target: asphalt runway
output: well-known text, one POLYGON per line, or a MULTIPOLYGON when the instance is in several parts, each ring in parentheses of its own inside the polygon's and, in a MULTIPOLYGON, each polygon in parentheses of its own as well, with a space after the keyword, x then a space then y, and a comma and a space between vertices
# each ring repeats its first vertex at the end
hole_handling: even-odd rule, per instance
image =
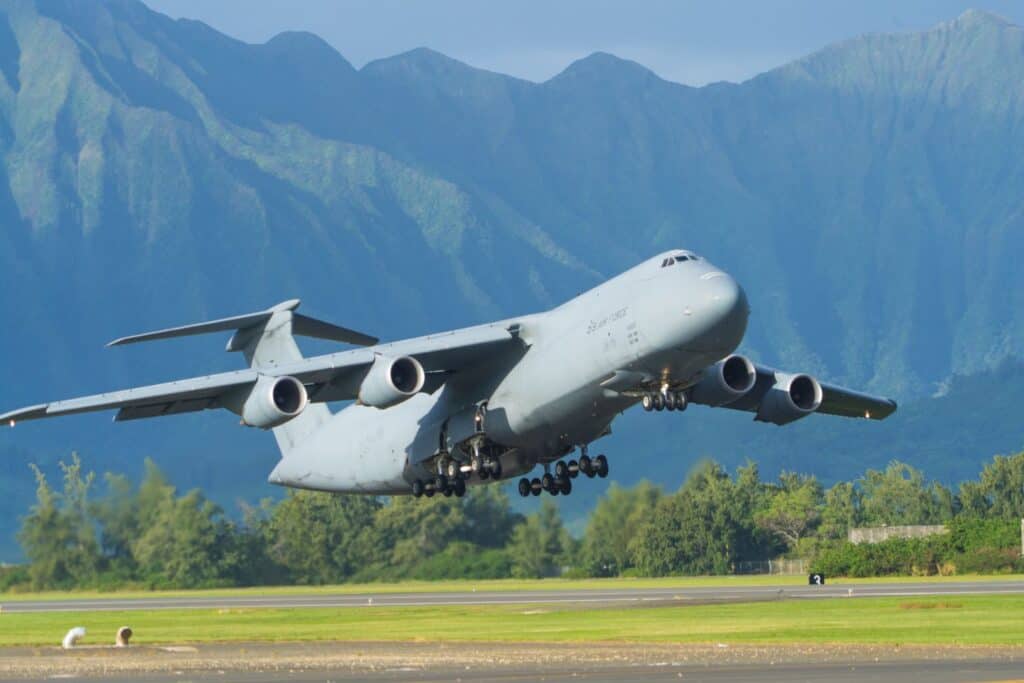
POLYGON ((351 608, 381 606, 451 606, 548 604, 637 605, 663 603, 753 602, 780 599, 798 599, 945 596, 980 594, 1024 594, 1024 580, 1008 581, 846 584, 817 586, 806 585, 685 587, 677 588, 642 588, 624 587, 602 590, 467 591, 443 592, 277 595, 245 595, 121 598, 115 597, 103 598, 11 601, 0 604, 3 613, 71 612, 76 611, 121 611, 175 609, 277 608, 351 608))
POLYGON ((148 683, 184 683, 190 681, 213 681, 247 683, 268 683, 282 681, 307 683, 345 681, 372 683, 418 681, 460 681, 466 683, 517 683, 521 681, 545 681, 551 683, 609 683, 618 682, 661 683, 684 681, 692 683, 769 683, 822 682, 861 683, 868 682, 907 683, 921 681, 932 683, 973 683, 1024 680, 1024 664, 1002 660, 971 660, 964 661, 856 662, 836 664, 741 665, 737 666, 671 665, 547 667, 524 666, 491 671, 471 671, 450 666, 427 669, 417 668, 387 669, 368 674, 342 670, 333 671, 243 672, 224 670, 200 672, 174 672, 165 674, 78 678, 72 675, 60 675, 58 679, 66 681, 140 681, 148 683))

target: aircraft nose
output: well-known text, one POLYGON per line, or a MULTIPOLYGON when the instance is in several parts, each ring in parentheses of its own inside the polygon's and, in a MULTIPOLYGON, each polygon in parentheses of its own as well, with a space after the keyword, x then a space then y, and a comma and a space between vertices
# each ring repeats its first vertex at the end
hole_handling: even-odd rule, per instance
POLYGON ((749 304, 744 290, 734 278, 721 271, 712 271, 701 276, 701 288, 705 304, 704 315, 708 328, 706 339, 714 348, 729 352, 736 348, 741 341, 745 332, 749 313, 749 304))

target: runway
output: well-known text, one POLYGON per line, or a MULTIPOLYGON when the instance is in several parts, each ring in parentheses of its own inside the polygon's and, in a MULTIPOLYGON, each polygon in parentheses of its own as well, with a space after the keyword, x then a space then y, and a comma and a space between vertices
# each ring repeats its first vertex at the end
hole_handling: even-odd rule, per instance
POLYGON ((14 600, 0 604, 3 613, 20 613, 181 609, 272 608, 359 608, 389 606, 397 607, 548 604, 602 605, 660 603, 748 602, 781 599, 801 599, 942 596, 981 594, 1024 594, 1024 580, 1006 581, 842 584, 835 585, 713 586, 666 588, 618 587, 604 590, 582 589, 515 591, 485 591, 374 593, 347 594, 343 593, 242 595, 237 594, 130 598, 64 598, 53 600, 14 600))
POLYGON ((0 680, 37 680, 41 677, 88 681, 104 680, 161 683, 188 681, 236 681, 240 683, 356 681, 374 682, 439 681, 506 683, 544 680, 552 683, 634 681, 645 683, 684 681, 714 683, 787 683, 795 681, 886 682, 973 683, 1024 679, 1019 649, 967 649, 821 646, 817 647, 781 646, 733 647, 624 644, 569 645, 464 643, 444 646, 419 643, 277 643, 251 643, 178 649, 173 652, 154 647, 69 653, 53 648, 23 649, 12 652, 0 649, 0 680))

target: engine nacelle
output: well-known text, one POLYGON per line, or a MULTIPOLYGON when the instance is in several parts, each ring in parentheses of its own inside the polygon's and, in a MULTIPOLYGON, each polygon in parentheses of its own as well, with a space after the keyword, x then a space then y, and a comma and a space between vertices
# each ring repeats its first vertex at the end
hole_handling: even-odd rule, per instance
POLYGON ((266 429, 277 427, 299 415, 305 408, 308 403, 308 397, 304 384, 293 377, 270 377, 262 376, 257 382, 241 406, 240 413, 245 425, 266 429))
POLYGON ((722 406, 734 402, 748 393, 755 385, 757 378, 756 368, 750 360, 740 355, 731 355, 704 370, 703 376, 690 390, 690 400, 698 404, 712 406, 722 406))
POLYGON ((817 380, 807 374, 795 374, 775 373, 775 383, 766 393, 759 406, 755 420, 784 425, 811 414, 820 407, 823 397, 823 391, 817 380))
POLYGON ((379 408, 386 408, 407 400, 422 389, 425 381, 425 373, 423 367, 416 359, 406 356, 394 358, 378 355, 360 387, 358 397, 362 404, 379 408))

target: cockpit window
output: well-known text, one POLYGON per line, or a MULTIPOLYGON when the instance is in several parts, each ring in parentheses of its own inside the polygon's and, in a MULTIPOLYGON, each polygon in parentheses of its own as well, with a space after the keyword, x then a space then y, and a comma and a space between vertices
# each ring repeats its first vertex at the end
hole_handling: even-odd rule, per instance
POLYGON ((682 262, 686 261, 690 259, 690 257, 686 255, 678 255, 674 257, 675 262, 682 262))

